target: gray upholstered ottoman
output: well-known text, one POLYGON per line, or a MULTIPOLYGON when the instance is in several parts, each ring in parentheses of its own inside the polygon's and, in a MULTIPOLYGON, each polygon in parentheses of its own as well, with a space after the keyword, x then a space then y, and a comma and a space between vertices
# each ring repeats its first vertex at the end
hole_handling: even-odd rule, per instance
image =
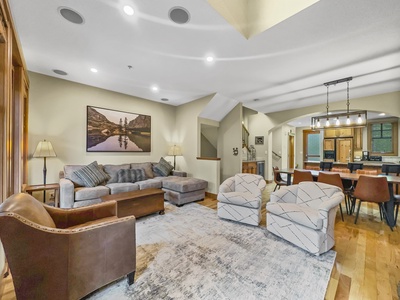
POLYGON ((208 186, 208 182, 204 180, 195 178, 181 177, 171 177, 163 180, 163 191, 165 192, 164 199, 178 206, 182 206, 183 204, 195 201, 204 199, 205 195, 205 190, 208 186))

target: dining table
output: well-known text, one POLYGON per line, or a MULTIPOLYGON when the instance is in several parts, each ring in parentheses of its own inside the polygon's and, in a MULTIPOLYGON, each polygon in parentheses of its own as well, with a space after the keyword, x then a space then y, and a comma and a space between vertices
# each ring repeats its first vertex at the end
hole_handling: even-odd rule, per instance
MULTIPOLYGON (((400 176, 382 174, 376 175, 386 177, 388 184, 390 196, 390 200, 384 203, 388 215, 387 220, 389 226, 392 230, 395 224, 394 213, 395 200, 394 195, 394 190, 393 186, 400 183, 400 176)), ((334 172, 328 171, 324 171, 301 169, 296 169, 302 171, 310 171, 314 179, 317 180, 320 172, 329 173, 335 173, 340 174, 341 179, 344 180, 358 181, 360 176, 377 176, 375 175, 370 175, 351 173, 334 172)), ((290 168, 288 169, 283 169, 278 171, 282 174, 287 174, 287 184, 290 185, 292 184, 292 176, 294 173, 295 168, 290 168)))

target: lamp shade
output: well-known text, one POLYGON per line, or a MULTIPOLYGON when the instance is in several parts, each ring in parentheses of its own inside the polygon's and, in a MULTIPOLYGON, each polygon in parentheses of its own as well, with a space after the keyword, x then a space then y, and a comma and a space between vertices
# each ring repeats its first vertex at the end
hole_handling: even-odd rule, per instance
POLYGON ((34 158, 39 157, 37 158, 44 157, 56 157, 56 154, 50 141, 48 141, 44 140, 39 142, 33 155, 34 158))
POLYGON ((181 156, 182 154, 180 146, 174 145, 172 146, 171 146, 168 152, 168 155, 175 156, 181 156))

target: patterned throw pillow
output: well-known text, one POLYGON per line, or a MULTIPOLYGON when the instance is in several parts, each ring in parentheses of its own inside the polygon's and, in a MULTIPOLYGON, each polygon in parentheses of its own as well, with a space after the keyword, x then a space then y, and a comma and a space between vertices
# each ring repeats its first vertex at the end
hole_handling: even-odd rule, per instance
POLYGON ((100 170, 98 166, 97 161, 95 161, 90 164, 74 172, 75 175, 80 178, 86 187, 94 187, 107 180, 110 178, 104 171, 100 170))
POLYGON ((138 181, 142 181, 147 179, 145 172, 146 171, 142 168, 137 168, 139 169, 122 169, 117 172, 118 179, 118 183, 122 183, 131 182, 133 183, 138 181))
POLYGON ((159 174, 162 176, 168 176, 171 172, 173 170, 173 166, 166 161, 163 157, 161 157, 159 163, 154 166, 154 168, 158 174, 159 174))

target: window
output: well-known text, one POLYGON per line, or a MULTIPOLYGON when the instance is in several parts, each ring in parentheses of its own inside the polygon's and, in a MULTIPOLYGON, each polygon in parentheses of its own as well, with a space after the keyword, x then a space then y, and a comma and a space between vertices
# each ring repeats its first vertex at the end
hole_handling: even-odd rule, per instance
POLYGON ((372 155, 397 155, 398 150, 397 147, 397 128, 398 120, 388 120, 380 120, 376 122, 370 123, 368 126, 369 148, 372 155))

